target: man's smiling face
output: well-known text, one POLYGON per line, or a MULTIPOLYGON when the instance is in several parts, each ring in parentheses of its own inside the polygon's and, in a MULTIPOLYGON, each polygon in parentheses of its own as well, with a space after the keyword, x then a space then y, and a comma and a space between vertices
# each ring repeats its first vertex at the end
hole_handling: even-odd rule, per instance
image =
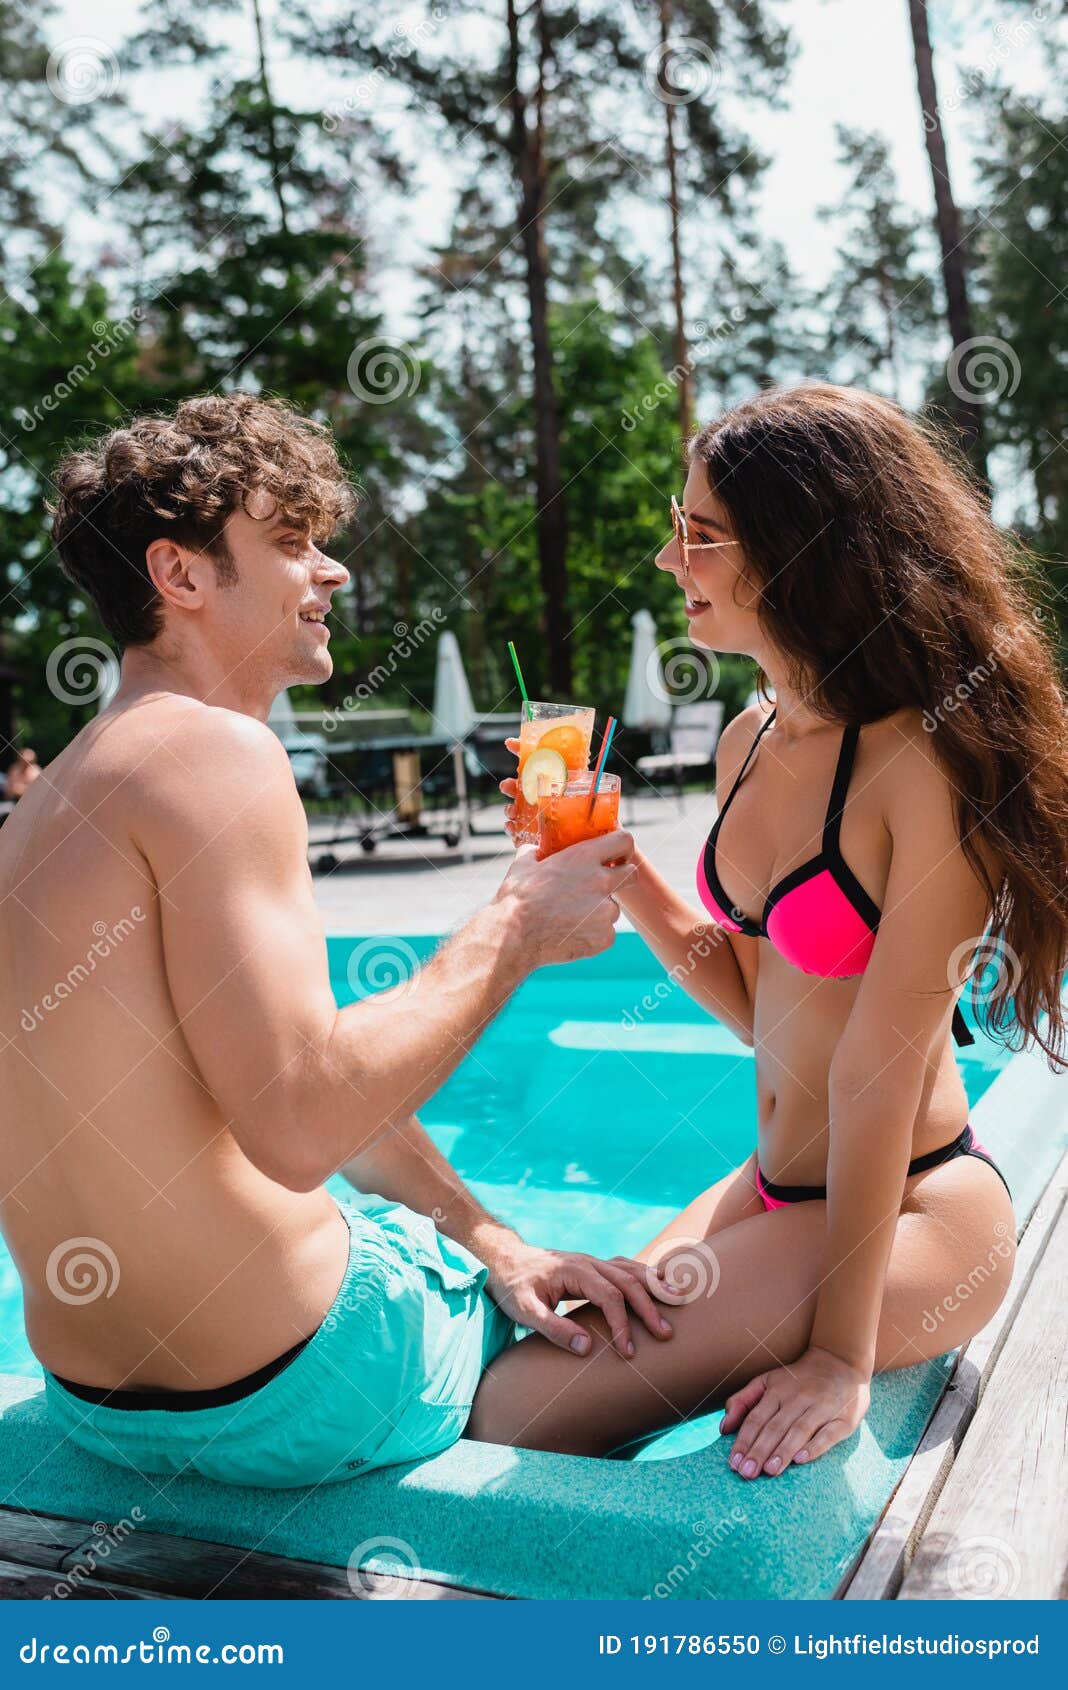
POLYGON ((253 514, 242 508, 231 513, 222 532, 230 566, 224 558, 205 599, 206 633, 224 662, 277 684, 276 691, 293 684, 321 684, 333 671, 326 620, 333 593, 350 579, 346 568, 327 556, 308 530, 279 511, 260 515, 253 495, 249 501, 253 514))

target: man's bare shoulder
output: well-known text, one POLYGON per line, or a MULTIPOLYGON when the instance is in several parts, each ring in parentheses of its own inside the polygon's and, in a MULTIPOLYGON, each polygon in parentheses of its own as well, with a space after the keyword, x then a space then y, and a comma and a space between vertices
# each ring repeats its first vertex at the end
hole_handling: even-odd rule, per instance
POLYGON ((250 807, 260 808, 259 799, 300 810, 287 754, 275 733, 266 724, 241 713, 177 695, 161 695, 116 713, 112 725, 111 760, 125 766, 122 787, 136 831, 157 821, 168 825, 232 817, 250 807))

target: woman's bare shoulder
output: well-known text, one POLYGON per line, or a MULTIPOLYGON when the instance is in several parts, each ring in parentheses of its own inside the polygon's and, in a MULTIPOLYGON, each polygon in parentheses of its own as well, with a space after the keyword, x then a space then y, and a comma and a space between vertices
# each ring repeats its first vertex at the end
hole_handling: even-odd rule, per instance
POLYGON ((734 716, 723 730, 717 743, 715 767, 717 792, 720 802, 736 777, 757 735, 770 713, 770 708, 758 702, 748 706, 734 716))
MULTIPOLYGON (((867 729, 870 779, 878 796, 884 822, 892 837, 899 840, 907 834, 926 839, 933 854, 961 848, 962 793, 956 776, 941 754, 937 730, 931 731, 928 718, 919 709, 907 708, 892 713, 867 729)), ((973 826, 968 829, 972 849, 982 855, 992 873, 996 866, 989 858, 987 846, 973 826)))

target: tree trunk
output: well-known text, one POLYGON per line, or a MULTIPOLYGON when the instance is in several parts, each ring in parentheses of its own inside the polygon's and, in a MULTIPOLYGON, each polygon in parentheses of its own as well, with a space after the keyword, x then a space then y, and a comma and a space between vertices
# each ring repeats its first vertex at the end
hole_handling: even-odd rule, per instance
MULTIPOLYGON (((693 426, 693 386, 685 324, 685 299, 681 255, 678 162, 675 138, 675 108, 671 97, 663 99, 666 129, 666 157, 672 264, 674 322, 673 337, 674 374, 677 384, 680 434, 683 441, 689 439, 693 426)), ((668 75, 671 10, 671 0, 659 0, 659 12, 661 55, 658 78, 663 94, 670 96, 671 87, 668 75)))
POLYGON ((545 14, 540 0, 535 0, 539 37, 539 63, 534 125, 528 122, 526 99, 520 88, 520 39, 516 0, 507 0, 512 157, 518 183, 518 227, 525 263, 534 381, 536 515, 540 581, 544 607, 546 644, 546 678, 550 691, 561 698, 570 691, 572 670, 569 637, 566 512, 561 478, 559 423, 548 315, 548 263, 544 225, 545 199, 544 102, 549 53, 545 14))
POLYGON ((259 79, 264 100, 266 104, 267 138, 272 177, 271 187, 278 206, 281 232, 288 235, 287 211, 283 188, 281 156, 277 138, 273 98, 268 75, 265 39, 260 4, 260 0, 252 0, 253 17, 257 43, 259 79))
MULTIPOLYGON (((909 11, 926 145, 932 175, 948 327, 954 350, 974 337, 968 293, 964 246, 959 212, 952 189, 940 116, 932 50, 929 33, 926 0, 909 0, 909 11)), ((962 442, 979 474, 986 475, 982 412, 973 402, 954 394, 953 407, 962 442)))

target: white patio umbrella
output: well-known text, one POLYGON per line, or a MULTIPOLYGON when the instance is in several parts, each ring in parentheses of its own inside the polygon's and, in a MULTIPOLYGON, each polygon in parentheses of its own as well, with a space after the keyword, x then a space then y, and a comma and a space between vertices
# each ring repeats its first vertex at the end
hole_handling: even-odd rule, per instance
POLYGON ((434 727, 436 731, 457 741, 463 740, 471 730, 478 718, 473 702, 457 637, 452 631, 445 631, 437 645, 433 707, 434 727))
POLYGON ((657 657, 657 632, 653 615, 646 609, 641 609, 632 618, 634 634, 623 712, 623 726, 649 730, 668 728, 672 719, 672 706, 663 682, 657 657))

